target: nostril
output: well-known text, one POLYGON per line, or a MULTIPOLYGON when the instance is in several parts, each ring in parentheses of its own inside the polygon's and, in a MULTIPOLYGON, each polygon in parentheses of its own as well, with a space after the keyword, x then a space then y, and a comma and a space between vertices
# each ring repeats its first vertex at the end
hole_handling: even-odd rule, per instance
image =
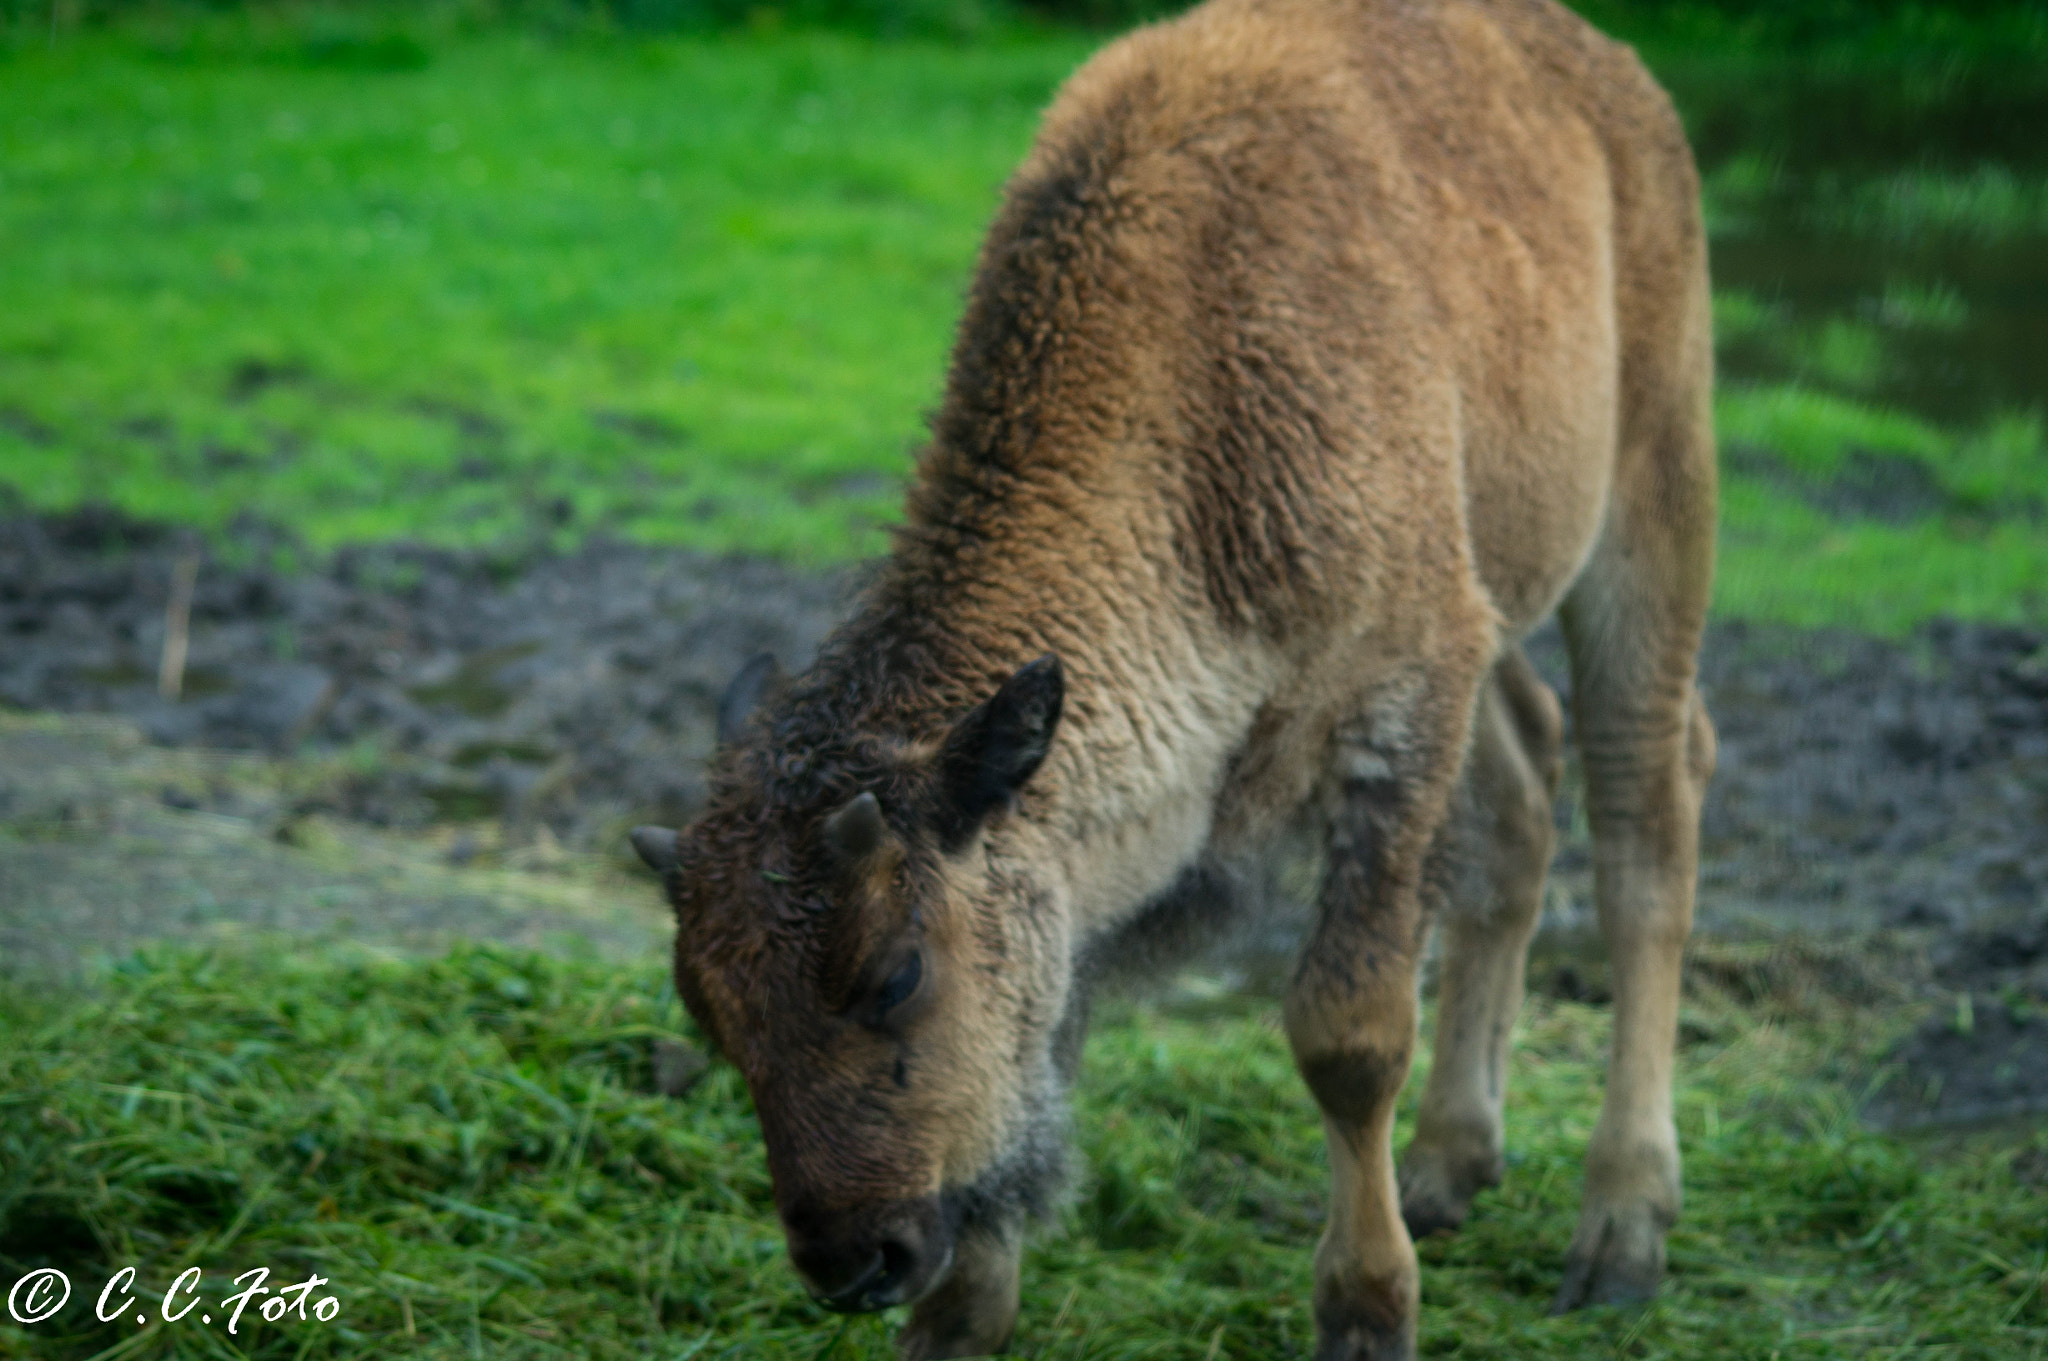
POLYGON ((880 1248, 882 1271, 875 1288, 878 1293, 892 1288, 902 1282, 910 1273, 916 1261, 914 1250, 908 1245, 898 1240, 890 1239, 882 1242, 880 1248))
POLYGON ((834 1312, 865 1312, 888 1308, 919 1296, 952 1264, 951 1242, 935 1201, 885 1205, 830 1217, 805 1212, 803 1207, 784 1213, 791 1260, 814 1300, 834 1312))
POLYGON ((818 1272, 806 1272, 813 1283, 812 1296, 826 1308, 841 1312, 853 1312, 872 1307, 864 1303, 887 1273, 881 1253, 875 1253, 857 1268, 846 1268, 835 1277, 818 1272))
POLYGON ((831 1291, 819 1293, 816 1297, 826 1308, 841 1312, 858 1312, 885 1308, 900 1302, 900 1289, 917 1264, 914 1248, 898 1240, 886 1240, 880 1244, 857 1277, 831 1291))

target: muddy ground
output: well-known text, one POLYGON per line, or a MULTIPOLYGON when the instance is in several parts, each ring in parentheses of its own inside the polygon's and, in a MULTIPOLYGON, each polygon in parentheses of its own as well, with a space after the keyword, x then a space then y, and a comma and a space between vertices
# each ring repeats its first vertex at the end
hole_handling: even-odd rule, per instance
MULTIPOLYGON (((466 931, 642 950, 662 932, 651 890, 632 877, 621 838, 635 821, 684 822, 700 804, 718 697, 740 664, 765 649, 800 667, 853 595, 855 577, 613 544, 521 559, 402 546, 344 551, 322 570, 291 575, 202 559, 181 699, 156 693, 174 563, 188 546, 173 530, 91 511, 0 520, 0 709, 18 713, 0 727, 0 946, 11 968, 45 968, 154 935, 241 928, 407 940, 466 931), (20 714, 112 716, 83 723, 20 714)), ((1715 625, 1704 651, 1701 683, 1721 735, 1721 764, 1706 811, 1699 920, 1725 939, 1878 940, 1862 957, 1910 996, 1940 999, 1873 1108, 1892 1124, 2048 1110, 2048 635, 2034 630, 1935 622, 1902 642, 1741 624, 1715 625)), ((1537 986, 1596 999, 1605 990, 1597 951, 1588 951, 1590 881, 1584 821, 1568 788, 1544 945, 1534 966, 1537 986)), ((1569 690, 1555 630, 1531 640, 1539 666, 1569 690)), ((1247 974, 1291 942, 1285 924, 1247 949, 1247 974)), ((273 546, 254 528, 238 544, 252 562, 273 546)))

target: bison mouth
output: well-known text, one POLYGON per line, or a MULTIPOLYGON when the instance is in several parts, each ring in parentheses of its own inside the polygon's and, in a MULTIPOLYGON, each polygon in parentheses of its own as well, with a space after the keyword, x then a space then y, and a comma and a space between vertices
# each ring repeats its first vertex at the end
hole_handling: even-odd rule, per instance
POLYGON ((915 1302, 938 1287, 952 1269, 962 1237, 1013 1238, 1027 1219, 1049 1215, 1069 1179, 1064 1102, 1044 1102, 1006 1154, 970 1182, 947 1188, 938 1194, 847 1213, 827 1213, 799 1205, 785 1209, 784 1224, 792 1261, 817 1305, 836 1313, 867 1313, 915 1302))

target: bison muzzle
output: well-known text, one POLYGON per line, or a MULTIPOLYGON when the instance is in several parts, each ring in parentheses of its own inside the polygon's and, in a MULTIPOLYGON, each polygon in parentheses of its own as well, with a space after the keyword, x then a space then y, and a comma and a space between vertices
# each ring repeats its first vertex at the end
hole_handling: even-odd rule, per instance
POLYGON ((1563 714, 1519 642, 1554 612, 1568 641, 1600 918, 1614 960, 1614 1049, 1557 1306, 1641 1299, 1655 1290, 1681 1187, 1670 1088, 1681 951, 1691 924, 1700 803, 1715 745, 1693 678, 1710 585, 1715 498, 1708 291, 1695 171, 1671 106, 1634 58, 1549 0, 1216 0, 1104 50, 1059 95, 987 238, 894 551, 803 676, 750 665, 726 701, 706 812, 685 831, 634 834, 677 910, 675 982, 692 1015, 751 1088, 793 1261, 819 1302, 841 1311, 912 1305, 900 1345, 910 1358, 984 1354, 1004 1347, 1015 1323, 1023 1228, 1056 1197, 1064 1174, 1065 1106, 1094 988, 1109 974, 1155 972, 1245 896, 1235 891, 1277 847, 1312 843, 1321 859, 1315 922, 1283 1005, 1288 1038, 1326 1124, 1332 1180, 1328 1227, 1313 1259, 1319 1358, 1412 1356, 1419 1280, 1411 1233, 1453 1229, 1502 1170, 1507 1048, 1550 853, 1563 714), (1390 1132, 1417 1035, 1416 968, 1432 923, 1444 937, 1436 1059, 1398 1172, 1390 1132))

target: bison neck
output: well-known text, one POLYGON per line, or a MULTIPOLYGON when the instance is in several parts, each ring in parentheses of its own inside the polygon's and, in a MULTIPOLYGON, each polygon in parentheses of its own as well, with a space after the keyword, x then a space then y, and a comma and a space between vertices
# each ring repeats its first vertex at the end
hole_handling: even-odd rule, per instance
POLYGON ((1222 625, 1179 561, 1157 491, 1051 479, 1013 481, 994 532, 966 534, 913 501, 911 527, 835 650, 839 666, 893 671, 867 688, 876 702, 867 722, 911 736, 927 735, 995 689, 1016 667, 1050 651, 1061 658, 1067 678, 1066 702, 1051 752, 1013 815, 992 834, 1034 874, 1055 877, 1082 937, 1115 925, 1158 895, 1203 851, 1226 775, 1279 668, 1264 645, 1222 625))

